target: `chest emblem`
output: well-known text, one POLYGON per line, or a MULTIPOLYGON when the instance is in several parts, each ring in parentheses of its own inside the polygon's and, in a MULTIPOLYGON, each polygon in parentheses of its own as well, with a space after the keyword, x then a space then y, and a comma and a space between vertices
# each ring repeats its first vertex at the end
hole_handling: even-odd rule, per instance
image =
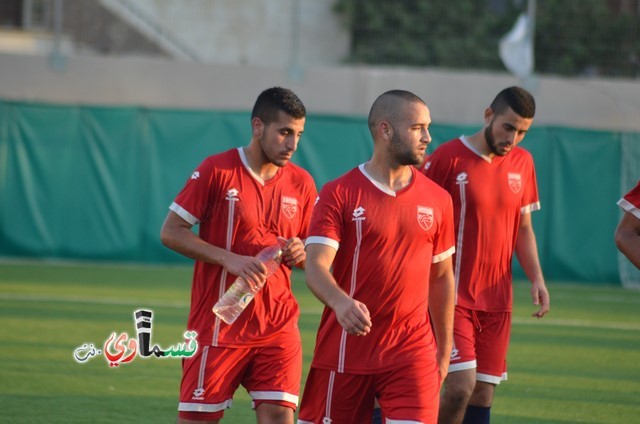
POLYGON ((229 201, 236 201, 240 200, 239 197, 239 192, 236 188, 232 188, 227 191, 225 199, 229 201))
POLYGON ((296 215, 297 211, 297 199, 292 197, 282 196, 281 205, 281 209, 283 213, 287 218, 292 219, 296 215))
POLYGON ((434 212, 432 208, 423 206, 417 206, 417 220, 421 228, 426 231, 432 227, 434 220, 434 212))
POLYGON ((365 210, 363 207, 360 206, 353 210, 352 217, 352 221, 361 221, 366 220, 366 217, 364 216, 365 210))
POLYGON ((514 193, 518 193, 520 192, 522 187, 521 174, 517 173, 508 173, 508 183, 510 190, 514 193))

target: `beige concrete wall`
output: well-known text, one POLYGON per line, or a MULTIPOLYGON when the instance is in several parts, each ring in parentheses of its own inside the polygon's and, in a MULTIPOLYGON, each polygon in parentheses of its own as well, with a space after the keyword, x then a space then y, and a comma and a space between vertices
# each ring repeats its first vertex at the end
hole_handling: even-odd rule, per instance
MULTIPOLYGON (((67 58, 65 69, 55 71, 50 65, 49 56, 0 54, 0 99, 79 104, 246 110, 251 108, 258 93, 265 88, 276 85, 290 87, 301 97, 310 113, 365 116, 374 98, 388 89, 401 88, 415 92, 430 105, 434 121, 442 123, 469 124, 481 123, 482 112, 498 91, 519 81, 505 73, 458 72, 438 70, 394 69, 363 67, 306 67, 301 74, 293 73, 285 66, 279 68, 258 66, 197 64, 157 59, 74 56, 67 58)), ((609 130, 640 131, 640 81, 541 77, 532 89, 538 102, 537 124, 609 130)))

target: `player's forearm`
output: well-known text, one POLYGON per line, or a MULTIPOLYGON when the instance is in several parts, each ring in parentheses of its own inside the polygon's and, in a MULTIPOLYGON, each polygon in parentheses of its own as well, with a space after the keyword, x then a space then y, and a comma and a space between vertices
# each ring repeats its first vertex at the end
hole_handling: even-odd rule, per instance
POLYGON ((627 212, 626 211, 617 228, 615 235, 615 241, 618 248, 636 267, 640 268, 640 220, 633 215, 627 212))
POLYGON ((311 262, 307 259, 305 267, 305 275, 307 285, 313 294, 324 304, 329 308, 334 309, 334 306, 340 298, 349 297, 338 285, 328 269, 316 263, 311 262))
POLYGON ((640 236, 634 232, 626 231, 618 231, 615 238, 616 244, 619 250, 638 268, 640 268, 640 236))
POLYGON ((230 252, 226 250, 208 243, 195 234, 190 229, 179 227, 181 228, 163 228, 161 235, 161 241, 167 247, 189 258, 203 262, 217 264, 223 266, 230 252))
POLYGON ((452 347, 452 343, 454 312, 454 281, 453 272, 449 270, 444 274, 431 279, 429 291, 429 308, 435 336, 438 348, 438 354, 439 360, 448 360, 452 347))
POLYGON ((532 227, 525 227, 520 229, 517 238, 515 248, 515 252, 519 262, 528 279, 532 282, 544 283, 544 279, 539 260, 535 235, 532 227))

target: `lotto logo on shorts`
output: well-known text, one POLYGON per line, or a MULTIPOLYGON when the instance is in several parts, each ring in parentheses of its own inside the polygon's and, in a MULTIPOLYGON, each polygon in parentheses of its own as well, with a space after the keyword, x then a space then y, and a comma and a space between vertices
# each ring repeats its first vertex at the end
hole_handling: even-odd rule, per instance
POLYGON ((283 196, 281 203, 282 212, 287 218, 292 219, 296 215, 297 209, 297 199, 292 197, 283 196))
POLYGON ((204 395, 205 391, 201 386, 193 391, 193 395, 192 399, 195 400, 204 400, 204 395))
POLYGON ((459 350, 455 348, 453 348, 450 355, 450 360, 457 360, 461 359, 461 358, 459 354, 459 350))
POLYGON ((508 183, 509 187, 513 193, 518 193, 521 189, 521 174, 517 173, 508 173, 508 183))
POLYGON ((423 206, 417 206, 417 219, 420 226, 423 230, 427 231, 432 227, 434 220, 434 212, 432 208, 423 206))

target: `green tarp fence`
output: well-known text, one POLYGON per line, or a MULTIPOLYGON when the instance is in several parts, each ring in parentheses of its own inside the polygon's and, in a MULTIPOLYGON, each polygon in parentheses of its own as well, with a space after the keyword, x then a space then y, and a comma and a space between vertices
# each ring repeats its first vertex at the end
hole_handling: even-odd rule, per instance
MULTIPOLYGON (((250 136, 250 112, 152 109, 137 107, 98 107, 0 101, 0 256, 9 257, 164 263, 183 263, 187 260, 163 247, 159 241, 159 231, 170 203, 203 157, 234 147, 246 145, 250 136)), ((542 210, 533 214, 542 265, 548 279, 568 281, 617 283, 619 279, 618 257, 612 236, 620 216, 616 201, 636 183, 620 179, 624 158, 640 156, 640 133, 595 131, 534 124, 522 145, 532 152, 536 162, 542 210)), ((308 116, 304 135, 294 159, 314 176, 318 187, 368 159, 373 151, 365 117, 313 115, 308 116)), ((479 126, 436 125, 431 127, 433 146, 454 137, 475 132, 479 126)))

